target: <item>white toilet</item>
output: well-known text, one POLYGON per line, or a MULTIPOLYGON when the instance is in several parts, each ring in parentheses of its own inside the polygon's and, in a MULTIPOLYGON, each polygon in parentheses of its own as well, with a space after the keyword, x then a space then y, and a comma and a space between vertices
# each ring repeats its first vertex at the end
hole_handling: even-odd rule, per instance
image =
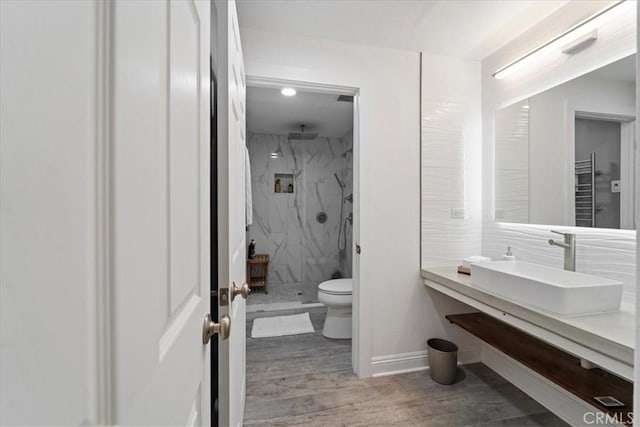
POLYGON ((320 283, 318 290, 318 298, 319 302, 327 306, 328 309, 322 333, 326 337, 336 339, 350 339, 352 336, 352 299, 353 283, 352 278, 330 280, 320 283))

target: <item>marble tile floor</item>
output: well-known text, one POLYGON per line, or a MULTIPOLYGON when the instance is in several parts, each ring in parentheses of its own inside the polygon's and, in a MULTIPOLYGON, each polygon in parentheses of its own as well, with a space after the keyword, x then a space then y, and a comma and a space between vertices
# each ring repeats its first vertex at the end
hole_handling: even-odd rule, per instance
POLYGON ((320 334, 327 308, 312 308, 304 310, 247 314, 247 334, 249 338, 253 318, 309 312, 316 332, 312 334, 256 339, 247 338, 247 393, 245 413, 245 426, 407 426, 546 427, 567 426, 564 422, 487 367, 479 363, 461 367, 456 385, 444 386, 433 382, 425 371, 377 378, 359 379, 351 372, 351 340, 330 340, 320 334))

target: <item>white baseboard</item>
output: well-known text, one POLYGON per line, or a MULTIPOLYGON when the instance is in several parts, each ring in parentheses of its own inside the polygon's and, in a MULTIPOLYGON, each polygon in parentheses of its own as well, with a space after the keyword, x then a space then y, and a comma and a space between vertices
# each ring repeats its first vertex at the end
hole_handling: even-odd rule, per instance
MULTIPOLYGON (((420 371, 426 371, 428 368, 428 359, 427 350, 420 351, 373 357, 371 361, 373 377, 377 377, 391 375, 420 371)), ((458 364, 465 364, 479 362, 480 358, 481 349, 480 345, 476 345, 458 351, 458 364)))
POLYGON ((488 345, 482 344, 481 361, 490 368, 572 426, 596 425, 601 426, 618 426, 622 424, 610 419, 602 419, 601 411, 558 386, 537 373, 499 351, 488 345), (601 417, 597 421, 596 417, 601 417))

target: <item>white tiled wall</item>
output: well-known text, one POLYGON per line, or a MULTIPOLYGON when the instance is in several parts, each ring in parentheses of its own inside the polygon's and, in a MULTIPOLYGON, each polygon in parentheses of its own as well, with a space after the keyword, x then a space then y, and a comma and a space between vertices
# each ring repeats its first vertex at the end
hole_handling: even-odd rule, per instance
POLYGON ((460 263, 464 257, 481 253, 481 142, 480 119, 480 63, 435 55, 423 54, 421 188, 422 230, 421 243, 422 267, 460 263), (452 210, 464 210, 464 218, 452 219, 452 210))

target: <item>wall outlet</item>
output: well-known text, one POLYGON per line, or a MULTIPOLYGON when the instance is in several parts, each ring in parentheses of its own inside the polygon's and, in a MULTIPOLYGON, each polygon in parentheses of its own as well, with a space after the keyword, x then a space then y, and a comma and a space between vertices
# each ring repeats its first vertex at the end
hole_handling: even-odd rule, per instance
POLYGON ((464 219, 465 217, 465 209, 463 208, 452 208, 451 211, 451 218, 454 219, 464 219))
POLYGON ((614 193, 620 193, 621 191, 621 181, 619 180, 612 180, 611 183, 611 192, 614 193))

